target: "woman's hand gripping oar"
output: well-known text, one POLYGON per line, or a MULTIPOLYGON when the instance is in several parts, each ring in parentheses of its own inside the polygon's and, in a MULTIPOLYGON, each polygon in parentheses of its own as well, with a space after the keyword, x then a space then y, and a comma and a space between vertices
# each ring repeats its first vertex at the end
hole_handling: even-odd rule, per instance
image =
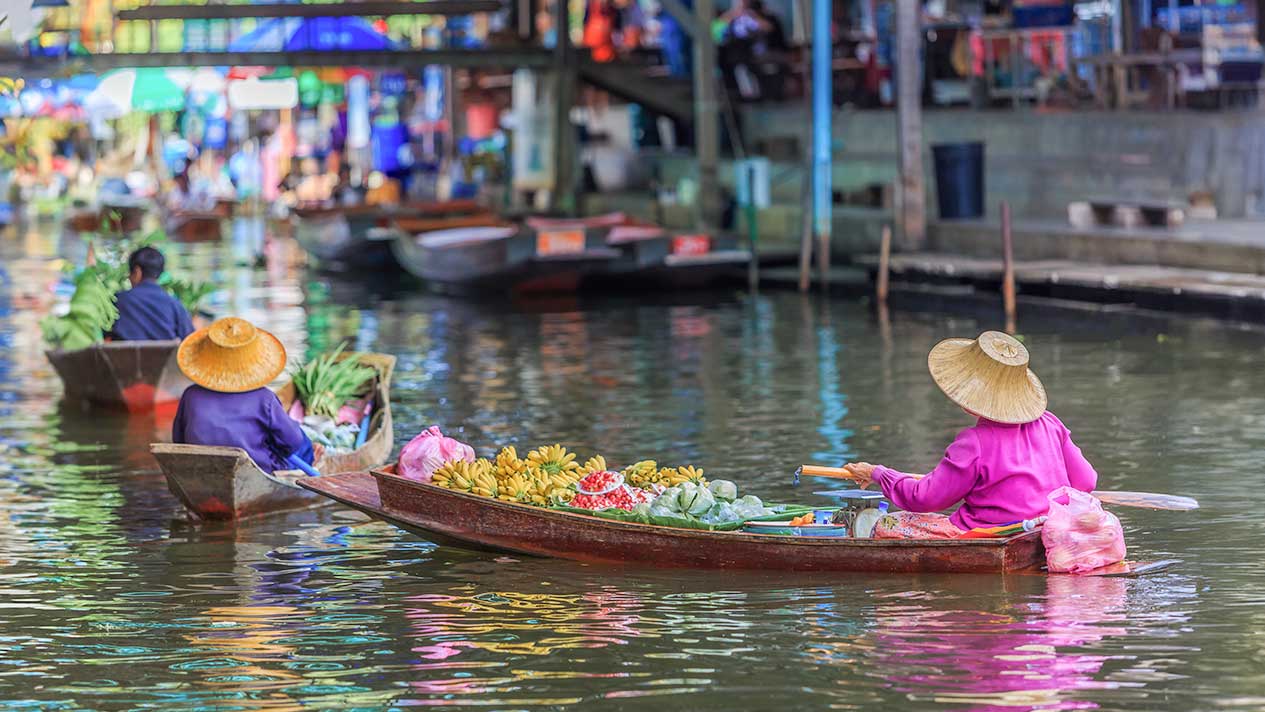
MULTIPOLYGON (((1198 509, 1199 505, 1195 499, 1183 496, 1143 492, 1113 491, 1094 491, 1093 495, 1105 504, 1160 510, 1177 511, 1188 511, 1198 509)), ((794 484, 798 485, 801 475, 849 480, 860 484, 864 487, 869 485, 868 473, 856 472, 857 468, 851 466, 839 467, 831 467, 815 465, 803 465, 795 471, 794 484)), ((913 477, 920 478, 924 476, 920 474, 913 477)))

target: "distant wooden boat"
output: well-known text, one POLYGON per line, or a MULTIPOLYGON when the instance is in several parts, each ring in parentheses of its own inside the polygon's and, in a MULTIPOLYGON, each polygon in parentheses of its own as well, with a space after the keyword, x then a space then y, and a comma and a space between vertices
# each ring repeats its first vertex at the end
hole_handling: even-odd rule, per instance
POLYGON ((178 241, 187 243, 198 242, 215 242, 221 240, 223 236, 222 228, 223 218, 214 212, 206 213, 182 213, 175 216, 170 230, 172 238, 178 241))
POLYGON ((85 206, 72 209, 66 216, 66 227, 73 232, 106 234, 115 235, 130 233, 141 229, 148 204, 140 199, 125 202, 104 203, 97 207, 85 206))
MULTIPOLYGON (((271 512, 322 504, 322 499, 307 490, 283 484, 285 478, 266 475, 241 448, 155 443, 150 448, 164 473, 170 490, 197 517, 208 520, 233 520, 271 512)), ((324 455, 313 467, 324 476, 365 469, 383 463, 390 457, 393 446, 393 428, 390 406, 390 382, 396 357, 383 354, 360 354, 361 362, 378 370, 378 378, 373 387, 374 411, 371 417, 369 434, 363 446, 349 453, 324 455)), ((296 395, 291 381, 277 390, 278 395, 287 411, 296 395)))
POLYGON ((402 267, 441 291, 468 292, 516 292, 574 291, 587 288, 616 289, 629 284, 675 287, 704 286, 743 275, 752 255, 736 247, 736 239, 703 235, 670 235, 658 227, 634 223, 619 213, 580 220, 529 218, 520 224, 478 225, 401 235, 391 244, 402 267))
POLYGON ((911 541, 783 536, 737 532, 711 532, 617 521, 550 509, 505 502, 402 478, 389 467, 369 472, 301 480, 301 486, 435 542, 470 549, 566 559, 589 563, 701 569, 736 569, 803 572, 974 573, 1038 572, 1045 559, 1039 531, 1006 538, 911 541))
POLYGON ((99 343, 84 349, 70 351, 50 350, 45 353, 62 381, 66 400, 82 402, 93 406, 137 413, 150 411, 160 406, 177 402, 189 382, 180 371, 176 363, 176 354, 180 340, 159 341, 127 341, 99 343))
POLYGON ((583 231, 571 230, 539 233, 518 226, 504 225, 441 230, 413 236, 402 236, 392 243, 397 259, 405 269, 439 291, 465 293, 517 293, 577 290, 587 275, 599 272, 620 257, 619 251, 605 245, 601 239, 586 238, 583 231))
POLYGON ((397 221, 417 220, 442 221, 449 218, 459 220, 466 215, 482 215, 482 208, 473 201, 459 200, 429 203, 409 203, 398 206, 367 205, 296 208, 291 212, 291 223, 296 239, 305 250, 319 261, 322 266, 338 269, 398 269, 389 243, 400 234, 397 221))

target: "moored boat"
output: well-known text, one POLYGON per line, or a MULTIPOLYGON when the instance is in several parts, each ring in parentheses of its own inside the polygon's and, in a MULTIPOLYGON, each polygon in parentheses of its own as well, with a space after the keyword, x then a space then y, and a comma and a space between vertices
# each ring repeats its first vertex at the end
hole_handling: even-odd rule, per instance
POLYGON ((72 351, 50 350, 45 353, 64 384, 65 400, 82 402, 97 407, 140 413, 177 402, 189 382, 180 371, 176 363, 176 354, 180 340, 159 341, 128 341, 99 343, 89 347, 72 351))
POLYGON ((367 205, 296 208, 291 213, 291 224, 298 243, 323 266, 338 270, 398 268, 389 243, 400 234, 397 221, 420 220, 438 221, 441 225, 445 219, 459 220, 466 217, 483 215, 482 209, 473 201, 457 200, 431 203, 410 203, 398 206, 367 205))
MULTIPOLYGON (((155 443, 150 448, 165 475, 169 488, 188 510, 201 519, 214 520, 235 520, 265 513, 322 504, 324 500, 310 491, 289 485, 284 478, 265 474, 241 448, 155 443)), ((383 463, 390 457, 393 446, 393 428, 390 406, 390 382, 396 357, 383 354, 359 354, 361 363, 372 367, 379 373, 372 389, 374 406, 366 439, 362 446, 350 452, 324 455, 312 466, 323 476, 362 470, 383 463)), ((288 410, 295 397, 294 383, 288 382, 276 391, 283 405, 288 410)))
POLYGON ((471 292, 568 292, 590 288, 608 290, 628 286, 698 287, 743 275, 752 255, 746 250, 738 249, 734 238, 709 235, 672 235, 655 226, 640 224, 618 213, 581 219, 528 218, 520 223, 492 223, 426 230, 420 224, 400 225, 402 234, 391 245, 402 267, 440 291, 471 292))
POLYGON ((303 487, 440 544, 593 563, 632 564, 672 568, 911 573, 924 572, 963 573, 1000 573, 1038 570, 1045 560, 1039 531, 1005 538, 910 541, 782 536, 739 532, 711 532, 612 520, 569 512, 504 502, 402 478, 388 467, 366 473, 350 473, 334 477, 308 478, 299 482, 303 487))
POLYGON ((205 213, 187 213, 177 216, 170 228, 173 239, 182 242, 210 242, 219 241, 222 237, 222 219, 218 214, 211 212, 205 213))

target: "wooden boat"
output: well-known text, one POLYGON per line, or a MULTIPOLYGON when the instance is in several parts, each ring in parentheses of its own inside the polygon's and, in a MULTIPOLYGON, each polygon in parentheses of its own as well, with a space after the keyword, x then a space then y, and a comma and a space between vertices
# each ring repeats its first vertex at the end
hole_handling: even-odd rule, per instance
POLYGON ((672 568, 905 573, 924 572, 999 573, 1037 570, 1045 561, 1039 531, 1002 539, 982 539, 907 541, 776 536, 738 532, 709 532, 624 522, 505 502, 404 479, 388 467, 375 471, 301 480, 301 486, 437 543, 467 548, 608 564, 637 564, 672 568))
POLYGON ((180 340, 130 341, 99 343, 84 349, 70 351, 54 350, 45 353, 64 384, 65 400, 80 402, 99 407, 139 413, 177 402, 189 382, 180 371, 176 363, 176 354, 180 340))
POLYGON ((591 288, 609 290, 629 285, 644 286, 696 287, 744 275, 751 253, 736 248, 735 239, 705 235, 671 235, 656 226, 639 224, 618 212, 584 219, 527 218, 520 223, 472 225, 465 228, 424 231, 415 223, 392 243, 398 261, 408 271, 441 291, 470 292, 563 292, 591 288))
POLYGON ((173 239, 182 242, 213 242, 221 240, 223 235, 222 228, 222 218, 215 212, 205 212, 191 213, 185 212, 174 216, 171 231, 173 239))
POLYGON ((459 200, 431 203, 410 203, 398 206, 366 205, 295 208, 290 215, 296 241, 325 267, 336 269, 398 269, 389 243, 400 234, 396 221, 426 220, 442 224, 445 219, 469 215, 483 215, 482 210, 474 201, 459 200))
MULTIPOLYGON (((234 520, 270 512, 312 506, 325 501, 309 491, 285 484, 286 478, 266 475, 241 448, 155 443, 150 448, 166 477, 169 489, 196 517, 208 520, 234 520)), ((324 455, 313 465, 323 476, 360 470, 380 464, 390 457, 393 446, 393 428, 390 406, 390 382, 396 357, 383 354, 360 354, 361 361, 379 371, 373 388, 374 410, 370 423, 370 431, 363 446, 349 453, 324 455)), ((278 389, 277 393, 287 411, 295 397, 294 385, 291 381, 278 389)))

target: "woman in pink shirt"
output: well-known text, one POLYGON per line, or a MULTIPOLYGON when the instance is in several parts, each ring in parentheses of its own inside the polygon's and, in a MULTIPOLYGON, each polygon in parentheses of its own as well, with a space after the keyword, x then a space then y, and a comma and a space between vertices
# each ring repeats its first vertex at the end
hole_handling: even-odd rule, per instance
POLYGON ((926 476, 906 474, 877 464, 855 463, 844 466, 862 488, 876 481, 893 504, 905 511, 884 517, 874 529, 875 538, 953 538, 971 529, 1007 525, 1047 514, 1047 494, 1064 485, 1091 493, 1096 485, 1097 473, 1071 439, 1069 431, 1057 417, 1046 410, 1047 398, 1043 385, 1028 367, 1029 355, 1024 345, 1003 332, 987 331, 975 339, 948 339, 937 344, 927 357, 931 376, 944 394, 978 420, 976 425, 960 432, 937 467, 926 476), (933 514, 959 501, 963 504, 951 516, 933 514))

